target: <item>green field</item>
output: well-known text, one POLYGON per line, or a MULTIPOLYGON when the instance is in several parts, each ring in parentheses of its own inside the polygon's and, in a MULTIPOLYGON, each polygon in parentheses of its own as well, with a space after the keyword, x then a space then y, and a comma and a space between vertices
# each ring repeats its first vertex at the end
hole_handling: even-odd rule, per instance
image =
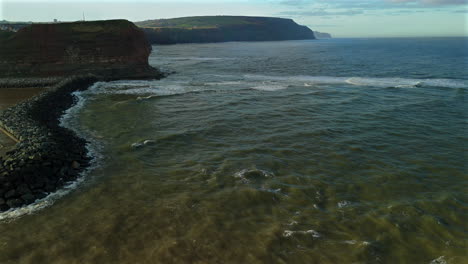
POLYGON ((148 20, 134 23, 140 27, 151 28, 183 28, 187 29, 196 28, 215 28, 231 26, 246 25, 255 25, 262 24, 269 21, 278 20, 284 20, 279 18, 257 17, 233 16, 199 16, 195 17, 184 17, 180 18, 166 19, 148 20))

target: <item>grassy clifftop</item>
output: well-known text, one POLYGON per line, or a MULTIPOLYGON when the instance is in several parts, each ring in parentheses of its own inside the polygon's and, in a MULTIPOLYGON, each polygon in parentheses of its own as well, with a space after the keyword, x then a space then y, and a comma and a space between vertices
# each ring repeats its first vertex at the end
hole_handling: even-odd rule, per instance
POLYGON ((215 28, 235 26, 242 25, 260 25, 268 23, 277 22, 292 22, 292 20, 288 19, 265 17, 258 17, 236 16, 197 16, 193 17, 186 17, 167 19, 162 19, 150 20, 139 22, 134 23, 140 27, 153 28, 182 28, 186 29, 197 28, 215 28))
POLYGON ((135 23, 137 26, 142 27, 151 43, 156 44, 193 43, 213 42, 236 41, 263 41, 284 40, 315 39, 314 32, 307 27, 299 25, 291 19, 268 17, 227 16, 198 16, 196 17, 187 17, 168 19, 149 20, 135 23))

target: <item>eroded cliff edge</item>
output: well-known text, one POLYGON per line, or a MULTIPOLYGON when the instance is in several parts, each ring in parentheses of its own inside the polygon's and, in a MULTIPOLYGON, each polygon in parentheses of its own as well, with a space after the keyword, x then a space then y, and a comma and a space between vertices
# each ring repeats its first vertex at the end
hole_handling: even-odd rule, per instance
POLYGON ((0 39, 0 77, 42 77, 92 74, 105 79, 140 78, 161 78, 160 72, 148 65, 148 57, 151 51, 151 47, 143 31, 127 20, 106 20, 99 21, 41 24, 33 24, 25 27, 13 34, 5 34, 0 39))

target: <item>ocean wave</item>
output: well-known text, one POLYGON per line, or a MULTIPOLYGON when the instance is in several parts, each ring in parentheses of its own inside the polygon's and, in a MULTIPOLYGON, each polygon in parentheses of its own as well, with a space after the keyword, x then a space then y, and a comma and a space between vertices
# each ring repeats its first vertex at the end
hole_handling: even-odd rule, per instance
POLYGON ((367 77, 344 77, 322 76, 305 76, 301 75, 295 76, 278 76, 256 75, 244 75, 245 80, 270 81, 275 81, 279 83, 288 83, 294 85, 308 86, 319 85, 347 84, 357 86, 387 87, 400 88, 423 87, 436 87, 459 88, 468 88, 468 80, 456 79, 418 79, 394 77, 387 78, 367 77))
POLYGON ((257 90, 266 91, 276 91, 285 89, 289 86, 285 85, 276 84, 272 84, 262 83, 264 84, 254 86, 250 88, 257 90))
POLYGON ((229 60, 233 60, 237 58, 227 57, 171 57, 167 56, 165 57, 158 57, 159 60, 166 61, 164 60, 171 61, 210 61, 229 60))
POLYGON ((204 85, 192 85, 188 82, 174 81, 175 82, 152 81, 136 81, 131 80, 127 81, 99 82, 93 87, 83 93, 95 95, 100 94, 110 94, 133 95, 140 95, 136 100, 141 100, 150 99, 154 97, 177 95, 196 92, 205 91, 209 89, 204 89, 204 85))
POLYGON ((321 236, 321 234, 320 233, 316 231, 311 229, 312 230, 299 231, 285 230, 283 233, 283 237, 290 237, 297 234, 306 235, 310 235, 314 238, 320 238, 321 236))
POLYGON ((26 215, 32 214, 40 210, 50 206, 57 200, 66 195, 71 191, 75 189, 84 182, 84 176, 89 173, 92 167, 88 167, 87 169, 80 174, 76 180, 72 182, 52 193, 48 195, 43 199, 37 200, 33 203, 19 208, 14 208, 4 212, 0 213, 0 221, 10 221, 20 217, 26 215))
POLYGON ((247 89, 251 89, 259 91, 275 92, 293 87, 302 87, 309 89, 323 85, 340 85, 383 88, 415 88, 434 87, 457 88, 468 88, 468 80, 456 79, 422 79, 400 78, 348 77, 318 76, 279 76, 257 75, 248 74, 240 76, 232 75, 215 75, 207 74, 194 78, 178 79, 172 78, 168 78, 160 80, 126 80, 96 83, 92 88, 83 92, 86 94, 110 94, 137 95, 139 100, 151 99, 151 98, 202 92, 235 92, 247 89))
POLYGON ((234 174, 234 177, 239 179, 243 182, 248 183, 253 180, 258 180, 275 177, 273 173, 265 170, 255 169, 244 169, 234 174))
POLYGON ((345 244, 353 245, 357 245, 364 246, 370 245, 370 242, 366 241, 348 240, 346 240, 342 242, 345 244))
POLYGON ((344 200, 343 201, 339 201, 337 204, 338 209, 339 208, 342 208, 350 206, 352 203, 350 201, 344 200))

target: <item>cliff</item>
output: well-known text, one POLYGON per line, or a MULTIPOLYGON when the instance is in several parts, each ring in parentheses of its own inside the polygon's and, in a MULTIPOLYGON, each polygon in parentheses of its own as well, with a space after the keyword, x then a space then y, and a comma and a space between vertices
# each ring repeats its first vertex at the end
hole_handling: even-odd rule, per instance
POLYGON ((197 43, 214 42, 239 41, 265 41, 290 40, 315 39, 314 32, 307 27, 299 25, 291 19, 264 17, 224 16, 204 16, 200 17, 189 17, 169 19, 150 20, 134 23, 142 27, 149 41, 153 44, 197 43))
POLYGON ((315 37, 319 39, 332 38, 331 34, 322 32, 314 31, 315 37))
POLYGON ((105 78, 142 78, 159 76, 159 72, 148 65, 148 58, 151 48, 144 33, 131 22, 124 20, 109 20, 101 21, 43 24, 34 24, 21 28, 17 33, 0 33, 0 77, 35 77, 64 76, 90 73, 105 78))

